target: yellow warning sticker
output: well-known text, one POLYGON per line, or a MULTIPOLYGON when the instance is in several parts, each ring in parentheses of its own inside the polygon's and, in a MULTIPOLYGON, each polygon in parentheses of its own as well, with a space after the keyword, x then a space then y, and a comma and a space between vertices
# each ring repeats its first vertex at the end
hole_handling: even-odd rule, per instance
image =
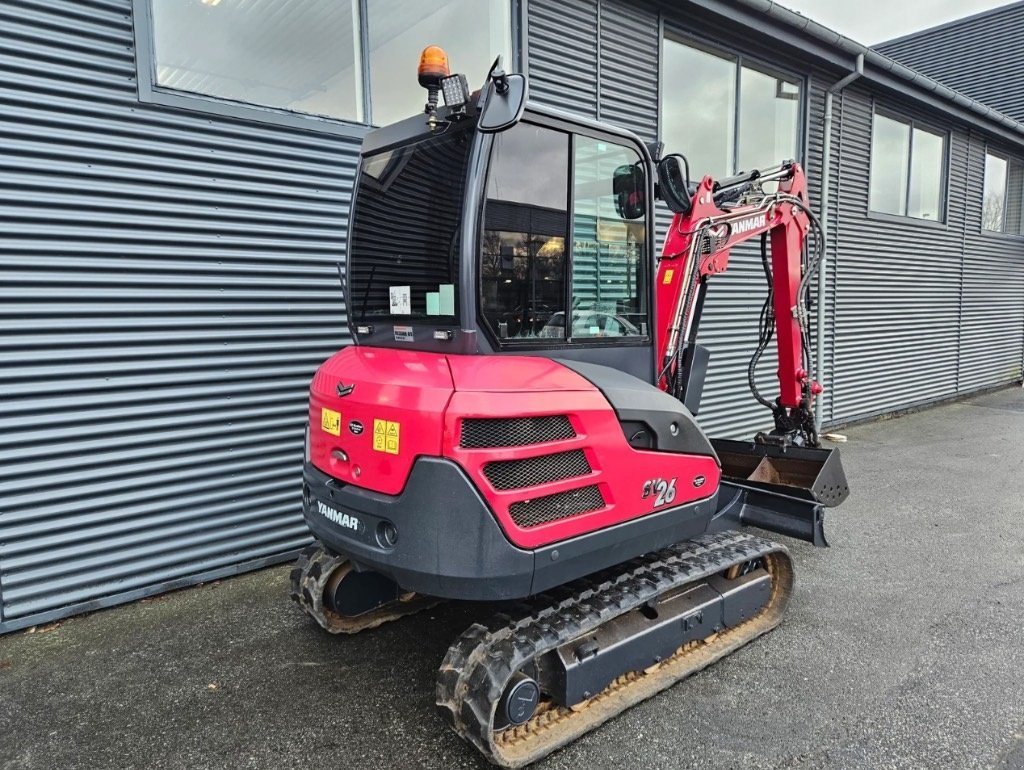
POLYGON ((674 268, 667 268, 664 274, 663 281, 663 286, 671 283, 674 273, 674 268))
POLYGON ((375 419, 374 422, 373 445, 373 450, 395 455, 399 454, 400 444, 400 423, 398 422, 375 419))
POLYGON ((341 422, 341 416, 339 412, 322 407, 321 414, 321 426, 323 431, 335 436, 340 436, 341 422))

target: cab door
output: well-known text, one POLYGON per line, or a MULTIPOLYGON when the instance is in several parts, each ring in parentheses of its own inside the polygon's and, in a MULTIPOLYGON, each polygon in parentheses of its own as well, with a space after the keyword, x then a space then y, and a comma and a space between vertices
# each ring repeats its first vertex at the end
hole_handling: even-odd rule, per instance
POLYGON ((632 135, 611 133, 529 114, 522 122, 493 138, 484 197, 479 268, 479 321, 493 352, 540 355, 608 365, 653 383, 654 369, 651 318, 651 277, 653 270, 651 234, 651 207, 642 199, 635 218, 624 217, 615 172, 632 167, 639 182, 637 194, 644 198, 649 187, 649 162, 642 145, 632 135))

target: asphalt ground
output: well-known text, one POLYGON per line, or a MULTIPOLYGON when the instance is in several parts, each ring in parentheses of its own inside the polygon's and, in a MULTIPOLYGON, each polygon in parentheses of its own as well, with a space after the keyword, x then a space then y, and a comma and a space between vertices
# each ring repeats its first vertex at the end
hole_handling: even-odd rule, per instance
MULTIPOLYGON (((842 452, 853 494, 828 517, 829 550, 789 541, 797 568, 796 592, 783 626, 733 655, 624 714, 538 765, 542 768, 1024 768, 1024 391, 1014 388, 967 401, 850 429, 842 452)), ((355 637, 330 638, 305 619, 287 599, 287 569, 282 566, 0 639, 0 768, 481 768, 487 765, 449 731, 433 707, 434 674, 450 641, 488 607, 450 604, 355 637)))

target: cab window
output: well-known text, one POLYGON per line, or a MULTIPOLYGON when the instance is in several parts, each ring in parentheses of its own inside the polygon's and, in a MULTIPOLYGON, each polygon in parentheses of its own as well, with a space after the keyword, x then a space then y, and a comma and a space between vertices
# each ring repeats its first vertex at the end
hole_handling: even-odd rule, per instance
POLYGON ((613 178, 618 170, 627 167, 643 168, 639 154, 627 147, 584 136, 576 136, 573 156, 572 309, 569 333, 572 339, 637 336, 646 333, 646 224, 643 218, 629 220, 621 215, 613 188, 613 178))
POLYGON ((601 339, 640 338, 647 334, 646 218, 625 219, 616 190, 616 172, 634 165, 643 188, 643 168, 639 154, 626 146, 522 122, 494 138, 486 194, 481 247, 481 315, 499 341, 507 344, 594 342, 601 339))
POLYGON ((566 292, 566 238, 568 215, 568 167, 569 135, 527 123, 519 123, 511 129, 495 135, 485 204, 481 270, 483 315, 500 340, 536 339, 564 305, 566 292))

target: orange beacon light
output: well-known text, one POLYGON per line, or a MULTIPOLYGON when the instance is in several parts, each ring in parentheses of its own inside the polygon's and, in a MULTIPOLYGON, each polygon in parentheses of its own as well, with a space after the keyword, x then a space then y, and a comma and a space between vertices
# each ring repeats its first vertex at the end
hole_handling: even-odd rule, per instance
POLYGON ((441 79, 450 75, 447 53, 439 46, 427 46, 421 54, 418 69, 418 76, 419 84, 426 88, 439 88, 441 79))
POLYGON ((428 90, 428 98, 424 111, 428 116, 428 124, 433 131, 437 124, 436 112, 438 101, 438 95, 442 80, 449 76, 448 56, 443 49, 437 46, 428 46, 422 51, 418 68, 418 78, 419 84, 428 90))

